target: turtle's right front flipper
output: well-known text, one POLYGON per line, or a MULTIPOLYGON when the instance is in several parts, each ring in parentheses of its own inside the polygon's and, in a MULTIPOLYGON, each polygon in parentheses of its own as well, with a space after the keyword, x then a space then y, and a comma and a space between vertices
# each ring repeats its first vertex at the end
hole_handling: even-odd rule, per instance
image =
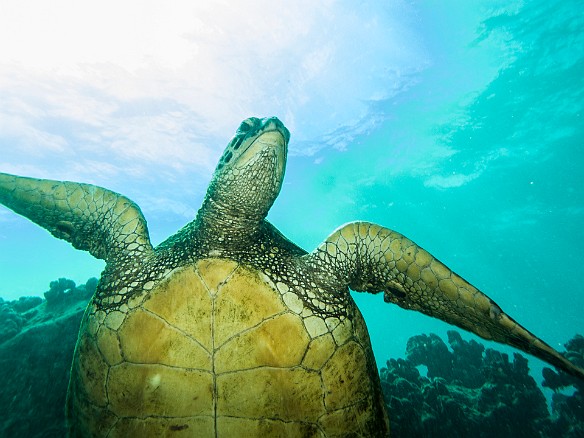
POLYGON ((496 303, 472 285, 456 274, 426 251, 401 234, 375 224, 364 222, 353 222, 341 227, 330 236, 312 253, 303 257, 306 267, 330 285, 336 285, 337 289, 348 286, 354 290, 374 293, 383 292, 385 301, 394 303, 405 309, 416 310, 468 330, 484 338, 514 346, 584 380, 584 370, 571 363, 546 343, 535 336, 502 311, 496 303))
POLYGON ((153 252, 149 237, 145 218, 137 205, 126 197, 106 189, 87 184, 28 178, 0 173, 0 202, 17 213, 26 217, 51 232, 54 236, 69 241, 75 248, 88 251, 94 256, 108 262, 127 260, 148 255, 153 252))

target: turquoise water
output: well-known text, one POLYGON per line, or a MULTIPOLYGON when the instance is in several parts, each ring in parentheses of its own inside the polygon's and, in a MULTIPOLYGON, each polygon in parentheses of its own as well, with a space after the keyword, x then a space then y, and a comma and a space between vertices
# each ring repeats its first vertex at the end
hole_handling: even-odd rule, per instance
MULTIPOLYGON (((580 247, 584 241, 584 171, 584 18, 575 2, 526 1, 506 10, 483 10, 475 29, 451 29, 452 9, 420 15, 423 25, 429 24, 437 45, 444 42, 442 31, 453 38, 445 43, 453 47, 438 47, 444 56, 417 77, 417 83, 396 97, 380 103, 388 118, 370 135, 311 169, 304 160, 290 160, 288 182, 270 217, 289 237, 311 249, 327 231, 342 223, 357 218, 373 221, 402 232, 493 298, 509 314, 558 349, 576 333, 584 333, 584 292, 580 279, 584 258, 580 247), (478 54, 487 58, 478 72, 473 55, 478 54), (479 87, 475 75, 492 78, 479 87), (457 91, 468 87, 466 94, 457 91)), ((366 316, 379 366, 389 357, 402 356, 407 338, 417 333, 433 331, 442 335, 449 326, 420 315, 384 305, 380 296, 354 296, 366 316)), ((530 359, 533 368, 540 368, 537 359, 530 359)))
MULTIPOLYGON (((316 246, 337 226, 356 219, 376 222, 405 234, 494 299, 506 312, 557 349, 576 333, 584 333, 584 292, 581 284, 584 205, 584 121, 584 18, 578 1, 475 2, 470 6, 461 0, 441 2, 393 2, 404 15, 401 23, 411 37, 417 61, 404 69, 376 77, 400 77, 378 97, 367 100, 364 114, 350 129, 343 125, 316 136, 324 110, 314 111, 315 119, 304 122, 304 131, 295 136, 294 123, 302 115, 290 116, 282 99, 278 104, 250 108, 266 112, 241 116, 278 114, 292 130, 291 151, 283 190, 268 217, 286 236, 309 251, 316 246)), ((65 276, 81 283, 100 272, 103 265, 4 209, 0 213, 0 296, 6 299, 44 292, 51 280, 65 276)), ((75 170, 75 179, 98 183, 130 196, 144 208, 155 244, 160 242, 193 217, 201 201, 209 174, 190 175, 170 168, 150 174, 128 171, 116 179, 89 166, 75 170), (163 197, 177 208, 156 207, 163 197)), ((354 295, 367 320, 379 367, 390 357, 402 356, 407 338, 423 332, 445 333, 449 325, 383 303, 382 296, 354 295)), ((0 170, 29 169, 55 179, 73 173, 69 161, 81 156, 56 150, 43 169, 41 154, 12 150, 13 131, 0 135, 0 170)), ((75 121, 54 118, 65 139, 75 121)), ((352 93, 351 86, 332 82, 330 94, 352 93)), ((368 64, 352 63, 352 75, 368 74, 368 64)), ((52 133, 49 118, 37 126, 52 133)), ((217 141, 212 147, 217 156, 225 143, 217 141)), ((541 369, 541 363, 530 358, 533 369, 541 369)), ((377 37, 383 36, 383 27, 376 26, 377 37)), ((376 14, 385 7, 377 5, 376 14)))

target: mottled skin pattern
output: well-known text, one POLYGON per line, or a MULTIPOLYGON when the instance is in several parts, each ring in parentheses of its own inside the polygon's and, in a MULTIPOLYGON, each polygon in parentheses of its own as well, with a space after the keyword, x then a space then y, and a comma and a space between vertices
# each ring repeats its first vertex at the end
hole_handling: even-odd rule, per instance
POLYGON ((284 174, 289 133, 279 120, 250 118, 243 122, 221 158, 196 219, 156 248, 151 247, 145 220, 138 206, 124 196, 87 184, 43 180, 0 174, 0 202, 80 249, 86 250, 107 263, 93 300, 89 304, 81 326, 72 368, 67 410, 71 436, 145 437, 172 436, 295 436, 389 436, 389 426, 366 326, 348 290, 382 293, 386 301, 436 317, 486 338, 509 344, 538 357, 571 374, 584 378, 584 373, 505 314, 497 304, 403 235, 374 224, 354 221, 339 228, 310 254, 286 239, 265 218, 279 192, 284 174))

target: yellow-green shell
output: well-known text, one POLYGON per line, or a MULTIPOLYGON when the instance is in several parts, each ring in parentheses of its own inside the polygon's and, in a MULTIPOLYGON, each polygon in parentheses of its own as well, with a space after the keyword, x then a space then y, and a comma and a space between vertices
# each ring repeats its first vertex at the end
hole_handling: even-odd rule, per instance
POLYGON ((72 373, 69 407, 72 421, 77 423, 73 429, 88 436, 129 437, 289 437, 386 436, 388 428, 366 326, 355 306, 353 319, 322 318, 314 314, 283 284, 275 285, 260 272, 230 260, 207 258, 192 265, 176 269, 150 291, 107 314, 89 307, 80 332, 72 373))

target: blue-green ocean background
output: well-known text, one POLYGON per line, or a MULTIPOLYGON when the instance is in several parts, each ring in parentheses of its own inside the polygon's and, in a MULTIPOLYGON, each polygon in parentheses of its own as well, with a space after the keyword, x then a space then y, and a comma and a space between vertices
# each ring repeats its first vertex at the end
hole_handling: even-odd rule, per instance
MULTIPOLYGON (((268 217, 288 238, 310 251, 340 224, 357 219, 375 222, 398 231, 415 241, 495 300, 510 315, 559 350, 576 333, 584 334, 583 252, 584 234, 584 15, 579 1, 528 0, 507 2, 480 1, 475 5, 453 1, 406 2, 414 12, 408 18, 421 35, 432 62, 412 75, 406 87, 368 104, 376 122, 365 131, 343 136, 342 127, 329 138, 343 137, 344 147, 320 149, 312 155, 290 154, 283 190, 268 217)), ((5 300, 46 291, 51 280, 66 276, 80 283, 102 271, 103 264, 57 240, 36 226, 3 210, 0 219, 0 294, 5 300)), ((432 332, 442 335, 451 327, 443 323, 384 303, 382 297, 353 294, 367 321, 379 368, 388 358, 402 356, 409 336, 432 332)), ((128 175, 109 187, 131 197, 144 208, 154 243, 160 242, 186 223, 184 217, 149 208, 148 186, 128 175)), ((205 190, 193 193, 177 185, 166 191, 168 198, 187 199, 196 212, 205 190)), ((27 159, 11 150, 12 136, 0 134, 1 165, 27 159)), ((529 358, 536 380, 540 380, 541 361, 529 358)), ((43 176, 59 179, 61 169, 55 166, 43 176)), ((219 152, 225 143, 212 145, 219 152)), ((154 175, 147 182, 157 184, 154 175)))

